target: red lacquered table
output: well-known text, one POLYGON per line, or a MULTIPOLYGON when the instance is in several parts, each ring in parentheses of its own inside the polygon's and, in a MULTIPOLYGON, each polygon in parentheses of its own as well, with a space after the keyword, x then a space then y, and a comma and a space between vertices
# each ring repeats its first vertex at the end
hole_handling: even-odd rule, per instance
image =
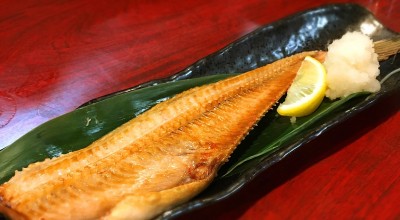
MULTIPOLYGON (((270 23, 291 14, 325 4, 348 1, 310 1, 256 0, 202 1, 198 0, 178 1, 103 1, 86 0, 65 1, 0 1, 0 148, 8 145, 33 128, 55 117, 73 110, 80 105, 94 98, 134 86, 153 79, 163 78, 175 73, 203 57, 222 48, 233 41, 263 25, 270 23)), ((323 135, 263 173, 233 196, 221 202, 194 212, 183 218, 244 219, 380 219, 400 219, 400 128, 399 97, 391 96, 323 135)), ((371 10, 383 24, 394 31, 400 32, 400 0, 367 1, 367 0, 354 1, 371 10)))

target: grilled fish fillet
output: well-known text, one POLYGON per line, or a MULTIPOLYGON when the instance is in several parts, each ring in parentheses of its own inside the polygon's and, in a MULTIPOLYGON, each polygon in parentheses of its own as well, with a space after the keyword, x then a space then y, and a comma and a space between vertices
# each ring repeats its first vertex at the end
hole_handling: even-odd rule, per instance
POLYGON ((286 91, 292 82, 303 59, 309 55, 323 60, 324 52, 313 51, 300 53, 246 73, 215 83, 191 89, 155 106, 146 112, 126 123, 85 148, 59 157, 32 164, 17 173, 7 182, 0 186, 0 211, 15 219, 147 219, 152 218, 173 207, 188 200, 200 192, 212 181, 221 165, 228 160, 230 154, 258 121, 277 101, 286 91))

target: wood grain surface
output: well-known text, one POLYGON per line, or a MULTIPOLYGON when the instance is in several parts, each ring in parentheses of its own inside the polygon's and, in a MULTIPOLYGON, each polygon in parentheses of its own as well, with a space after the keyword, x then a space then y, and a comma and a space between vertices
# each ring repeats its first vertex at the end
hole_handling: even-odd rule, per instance
MULTIPOLYGON (((204 1, 198 0, 176 1, 143 1, 47 0, 30 0, 20 1, 2 0, 0 4, 0 148, 5 147, 35 127, 53 118, 73 110, 91 99, 134 86, 147 81, 169 76, 183 69, 199 59, 222 48, 233 41, 263 25, 267 24, 294 13, 331 3, 341 3, 349 1, 309 0, 299 1, 277 0, 228 0, 204 1)), ((262 174, 238 193, 225 200, 187 215, 182 218, 248 219, 400 219, 400 213, 400 127, 399 96, 390 96, 314 141, 262 174)), ((385 26, 400 33, 400 0, 359 0, 354 2, 368 8, 385 26)))

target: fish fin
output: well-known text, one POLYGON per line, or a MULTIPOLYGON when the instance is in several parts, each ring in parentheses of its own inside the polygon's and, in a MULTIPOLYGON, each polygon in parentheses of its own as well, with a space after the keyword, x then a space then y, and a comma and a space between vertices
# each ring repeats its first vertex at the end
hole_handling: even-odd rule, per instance
POLYGON ((142 193, 140 194, 126 196, 125 198, 113 207, 111 211, 108 215, 103 217, 104 220, 135 219, 151 219, 155 217, 165 211, 170 209, 178 204, 182 204, 190 199, 206 188, 212 180, 211 175, 210 177, 197 181, 189 183, 168 189, 162 191, 142 193))

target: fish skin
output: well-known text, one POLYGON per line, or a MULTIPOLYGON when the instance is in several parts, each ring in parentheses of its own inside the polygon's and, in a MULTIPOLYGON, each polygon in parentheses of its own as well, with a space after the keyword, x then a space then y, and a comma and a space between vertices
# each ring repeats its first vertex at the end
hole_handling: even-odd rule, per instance
POLYGON ((285 93, 293 80, 300 65, 305 56, 309 55, 321 60, 325 53, 318 51, 310 51, 297 54, 240 75, 211 84, 191 89, 161 103, 121 126, 85 148, 59 157, 32 164, 17 173, 7 182, 0 186, 0 211, 15 219, 147 219, 152 218, 173 207, 188 200, 203 190, 215 177, 220 166, 227 161, 231 153, 260 119, 285 93))

